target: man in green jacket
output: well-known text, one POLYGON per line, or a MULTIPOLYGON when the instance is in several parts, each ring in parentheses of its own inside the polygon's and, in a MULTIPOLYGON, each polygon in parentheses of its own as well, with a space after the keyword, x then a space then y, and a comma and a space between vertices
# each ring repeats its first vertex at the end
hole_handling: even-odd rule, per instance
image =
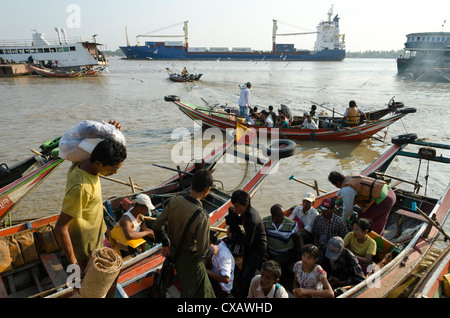
POLYGON ((174 262, 181 288, 181 297, 186 298, 215 298, 214 291, 208 277, 203 260, 213 254, 217 254, 217 246, 210 244, 209 236, 210 230, 210 221, 208 213, 204 211, 201 200, 207 196, 213 184, 213 177, 209 171, 203 169, 197 171, 194 175, 192 181, 190 194, 185 196, 177 196, 171 199, 163 211, 154 222, 152 228, 155 234, 156 241, 162 242, 162 246, 161 254, 165 257, 170 256, 174 262), (187 229, 186 226, 190 218, 194 215, 197 210, 201 210, 187 229), (162 226, 167 223, 167 234, 162 226), (186 234, 183 242, 181 239, 186 229, 186 234))

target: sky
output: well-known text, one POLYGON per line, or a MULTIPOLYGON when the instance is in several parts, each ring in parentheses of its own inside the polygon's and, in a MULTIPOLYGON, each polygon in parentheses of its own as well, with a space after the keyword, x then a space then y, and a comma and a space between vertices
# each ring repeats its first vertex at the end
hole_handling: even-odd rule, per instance
MULTIPOLYGON (((68 38, 75 37, 91 38, 96 33, 96 41, 106 45, 105 50, 115 50, 126 44, 126 26, 130 44, 135 45, 137 35, 159 30, 156 34, 183 35, 183 21, 189 20, 189 46, 194 47, 250 47, 257 50, 272 50, 272 19, 278 20, 278 33, 307 32, 315 31, 317 25, 328 18, 327 12, 333 5, 333 16, 337 14, 341 18, 340 23, 341 34, 345 34, 345 38, 347 51, 354 52, 374 50, 402 50, 407 34, 417 32, 450 32, 450 0, 409 1, 399 0, 224 0, 119 0, 38 0, 33 2, 28 0, 2 1, 0 13, 0 41, 18 39, 30 39, 34 29, 45 34, 47 39, 57 39, 56 27, 65 28, 68 38)), ((316 38, 315 34, 276 38, 278 43, 294 43, 297 49, 312 49, 316 38)), ((141 38, 139 42, 159 40, 165 39, 141 38)), ((172 38, 165 40, 180 41, 184 38, 172 38)))

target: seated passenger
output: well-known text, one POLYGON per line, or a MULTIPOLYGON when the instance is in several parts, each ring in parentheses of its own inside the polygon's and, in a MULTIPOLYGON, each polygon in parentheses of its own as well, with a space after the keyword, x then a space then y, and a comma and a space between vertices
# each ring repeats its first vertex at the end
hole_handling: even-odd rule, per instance
POLYGON ((235 262, 234 256, 232 255, 225 242, 217 238, 217 237, 213 231, 210 231, 210 243, 218 246, 218 253, 211 256, 211 262, 210 266, 207 266, 207 273, 214 290, 215 294, 217 298, 224 298, 229 296, 233 287, 234 276, 235 262))
POLYGON ((268 259, 277 261, 281 266, 283 271, 287 271, 289 267, 296 259, 297 251, 296 247, 300 247, 300 238, 298 226, 294 221, 285 216, 283 207, 279 204, 276 204, 271 207, 270 211, 271 215, 262 219, 265 229, 267 237, 267 249, 268 259))
POLYGON ((365 276, 354 254, 344 246, 344 241, 340 236, 335 236, 330 239, 327 245, 325 256, 321 265, 327 273, 330 284, 333 289, 351 285, 356 285, 364 280, 365 276))
POLYGON ((251 282, 248 295, 248 298, 289 298, 289 296, 285 289, 282 285, 278 283, 281 276, 282 272, 280 265, 276 262, 272 260, 264 262, 261 267, 261 274, 254 277, 251 282))
POLYGON ((154 236, 153 230, 149 229, 146 224, 146 223, 141 220, 141 215, 146 215, 150 211, 155 209, 148 195, 143 194, 139 194, 136 198, 135 204, 132 208, 122 215, 119 224, 122 228, 124 232, 125 236, 128 240, 132 240, 142 238, 146 236, 153 238, 154 236))
POLYGON ((318 127, 314 121, 312 119, 309 113, 305 112, 304 114, 304 118, 305 118, 303 123, 301 129, 311 129, 315 130, 319 128, 318 127))
POLYGON ((273 109, 273 106, 270 105, 268 108, 269 109, 268 113, 270 117, 271 115, 272 120, 274 123, 274 125, 278 123, 278 118, 276 114, 273 109))
POLYGON ((272 128, 274 127, 274 123, 271 116, 269 114, 266 110, 263 110, 261 113, 261 118, 265 124, 262 126, 272 128))
MULTIPOLYGON (((285 212, 288 217, 293 220, 298 224, 301 237, 302 237, 302 243, 305 244, 313 243, 314 238, 312 234, 312 229, 315 218, 319 215, 318 211, 313 207, 315 200, 315 195, 311 193, 307 193, 302 200, 302 204, 297 206, 293 207, 285 212)), ((299 246, 302 248, 304 246, 299 246)))
POLYGON ((335 204, 333 199, 329 198, 325 198, 322 202, 317 211, 321 210, 321 214, 316 217, 314 221, 312 229, 312 233, 314 236, 314 243, 320 250, 323 256, 324 255, 326 247, 330 238, 334 236, 339 236, 343 239, 349 231, 346 221, 334 213, 334 208, 335 204))
POLYGON ((353 100, 352 99, 349 103, 349 108, 347 108, 344 114, 344 124, 349 126, 358 125, 360 122, 360 116, 362 115, 367 121, 367 117, 365 113, 359 109, 358 108, 355 101, 353 100))
POLYGON ((288 121, 284 115, 280 115, 279 117, 279 121, 277 125, 276 126, 276 127, 281 128, 290 128, 289 123, 288 121))
POLYGON ((327 278, 327 274, 319 264, 317 264, 320 254, 319 249, 313 245, 306 245, 302 253, 302 260, 295 263, 293 268, 294 272, 293 293, 295 297, 300 298, 315 297, 330 298, 334 298, 334 292, 329 283, 327 278))
POLYGON ((353 224, 353 231, 348 233, 344 238, 344 243, 346 248, 350 249, 356 257, 365 274, 368 272, 367 268, 372 262, 372 257, 376 254, 377 248, 376 242, 372 238, 367 235, 371 230, 371 224, 370 220, 363 218, 358 218, 353 224))

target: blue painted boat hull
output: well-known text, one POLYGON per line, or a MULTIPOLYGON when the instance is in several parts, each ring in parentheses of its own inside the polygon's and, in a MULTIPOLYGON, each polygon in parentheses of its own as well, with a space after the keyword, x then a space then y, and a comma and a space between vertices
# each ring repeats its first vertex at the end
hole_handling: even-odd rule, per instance
POLYGON ((240 61, 253 60, 282 61, 341 61, 345 59, 345 50, 299 51, 292 53, 278 53, 258 51, 246 52, 188 52, 184 47, 178 46, 162 46, 124 46, 120 48, 128 59, 178 60, 242 60, 240 61))

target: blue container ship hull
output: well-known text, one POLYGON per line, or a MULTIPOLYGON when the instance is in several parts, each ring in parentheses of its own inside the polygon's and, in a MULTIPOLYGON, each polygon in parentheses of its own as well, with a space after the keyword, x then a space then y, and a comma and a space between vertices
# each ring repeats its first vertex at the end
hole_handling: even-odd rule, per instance
POLYGON ((183 47, 168 47, 164 46, 124 46, 120 48, 128 59, 137 59, 174 60, 231 60, 235 61, 256 60, 279 61, 341 61, 345 59, 345 50, 302 51, 291 53, 278 53, 258 51, 246 52, 189 52, 183 47))

